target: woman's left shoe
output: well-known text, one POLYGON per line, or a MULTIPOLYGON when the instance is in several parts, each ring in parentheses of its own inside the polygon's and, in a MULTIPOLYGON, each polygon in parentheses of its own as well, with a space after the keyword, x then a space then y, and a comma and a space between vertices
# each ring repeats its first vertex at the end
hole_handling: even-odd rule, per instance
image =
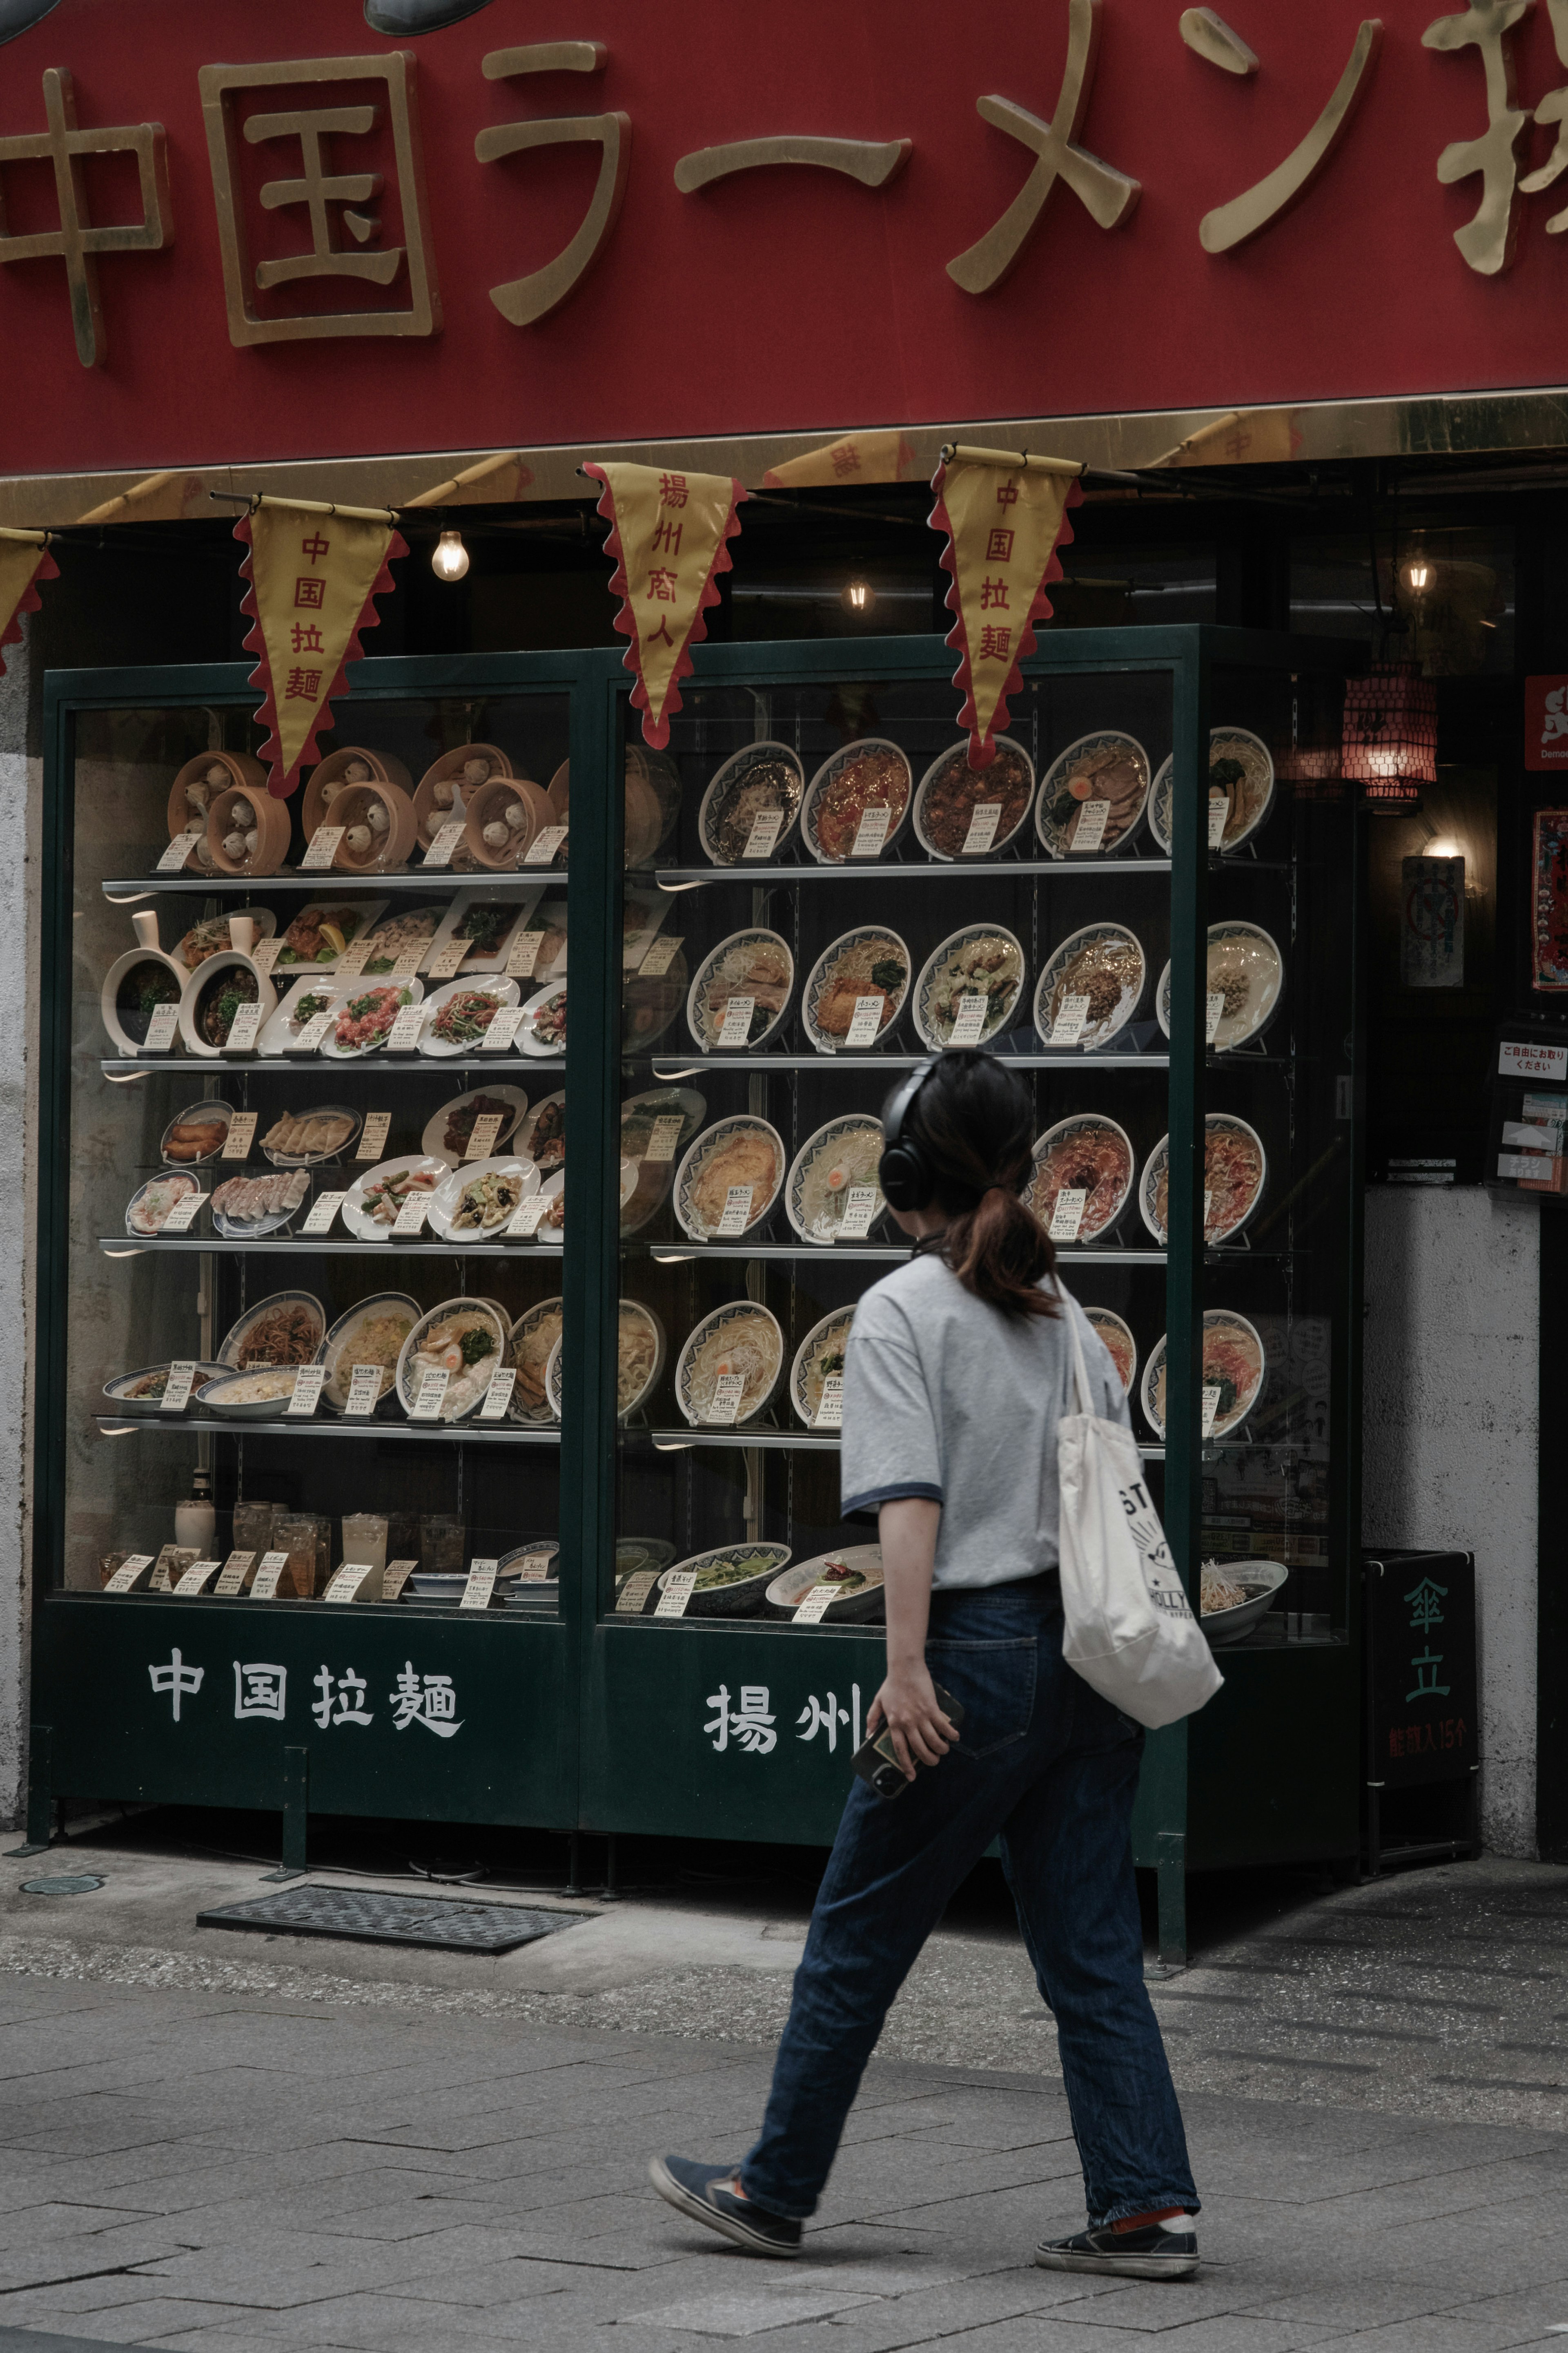
POLYGON ((1175 2279, 1192 2276, 1198 2268, 1196 2235, 1189 2216, 1184 2227, 1169 2228, 1158 2222, 1132 2232, 1120 2232, 1110 2225, 1089 2229, 1061 2240, 1042 2242, 1036 2249, 1035 2261, 1041 2267, 1144 2279, 1175 2279))
POLYGON ((778 2258, 795 2258, 801 2251, 802 2225, 798 2220, 780 2216, 760 2207, 740 2194, 737 2168, 705 2165, 674 2156, 649 2160, 649 2178, 660 2196, 683 2214, 710 2227, 752 2254, 778 2258))

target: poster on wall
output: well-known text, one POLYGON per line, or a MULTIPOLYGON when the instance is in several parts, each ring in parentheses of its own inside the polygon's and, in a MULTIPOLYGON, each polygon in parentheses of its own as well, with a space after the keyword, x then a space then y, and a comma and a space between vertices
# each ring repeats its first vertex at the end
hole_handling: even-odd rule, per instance
POLYGON ((1402 860, 1401 984, 1415 988, 1459 988, 1464 985, 1465 861, 1463 858, 1410 857, 1402 860))
POLYGON ((1568 990, 1568 809, 1539 809, 1533 818, 1531 887, 1532 891, 1531 987, 1539 993, 1556 993, 1568 990))

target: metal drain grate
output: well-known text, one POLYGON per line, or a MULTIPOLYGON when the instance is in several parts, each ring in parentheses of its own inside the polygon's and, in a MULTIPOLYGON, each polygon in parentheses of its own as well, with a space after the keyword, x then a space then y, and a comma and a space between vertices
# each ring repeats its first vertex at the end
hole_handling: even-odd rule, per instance
POLYGON ((235 1929, 316 1936, 488 1954, 504 1953, 563 1929, 595 1915, 536 1910, 512 1905, 312 1886, 288 1890, 198 1914, 198 1924, 235 1929))

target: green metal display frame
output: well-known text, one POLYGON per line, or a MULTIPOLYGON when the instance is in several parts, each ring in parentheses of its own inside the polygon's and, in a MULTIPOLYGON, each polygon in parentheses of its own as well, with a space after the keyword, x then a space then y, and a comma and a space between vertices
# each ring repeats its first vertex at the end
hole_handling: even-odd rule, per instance
MULTIPOLYGON (((560 1619, 504 1616, 475 1624, 358 1609, 331 1613, 334 1645, 392 1674, 417 1621, 422 1655, 454 1662, 473 1699, 474 1737, 443 1757, 389 1737, 352 1755, 283 1724, 226 1725, 204 1745, 179 1741, 125 1671, 143 1632, 225 1676, 234 1636, 266 1631, 268 1651, 306 1683, 324 1653, 322 1605, 69 1594, 55 1588, 64 1530, 74 735, 80 712, 248 702, 247 664, 50 673, 46 681, 33 1715, 30 1837, 43 1836, 55 1794, 281 1807, 299 1852, 306 1811, 815 1842, 831 1840, 846 1782, 845 1760, 793 1743, 763 1795, 720 1778, 696 1727, 714 1680, 859 1681, 867 1701, 881 1678, 878 1639, 697 1620, 672 1631, 607 1617, 615 1535, 622 855, 620 792, 574 790, 568 886, 573 949, 567 1082, 574 1145, 564 1249, 560 1619)), ((1159 1873, 1162 1951, 1175 1958, 1184 1947, 1184 1872, 1223 1864, 1350 1856, 1357 1851, 1360 1638, 1352 1564, 1359 1538, 1359 1339, 1350 1341, 1332 1440, 1346 1467, 1332 1549, 1344 1572, 1349 1641, 1319 1650, 1233 1651, 1225 1691, 1197 1719, 1150 1737, 1135 1827, 1136 1860, 1159 1873)), ((1171 902, 1170 1154, 1165 1526, 1188 1582, 1198 1557, 1201 1504, 1202 1160, 1205 1059, 1203 1037, 1209 856, 1202 815, 1212 675, 1218 669, 1343 674, 1357 651, 1336 641, 1198 626, 1047 632, 1024 674, 1163 673, 1171 679, 1174 778, 1171 902)), ((569 692, 571 767, 578 779, 618 776, 630 682, 616 650, 361 661, 338 719, 392 699, 569 692)), ((951 680, 952 654, 934 637, 699 648, 691 687, 951 680)), ((1360 1335, 1359 1225, 1350 1217, 1342 1329, 1360 1335)), ((1360 1054, 1349 1181, 1359 1187, 1360 1054)))

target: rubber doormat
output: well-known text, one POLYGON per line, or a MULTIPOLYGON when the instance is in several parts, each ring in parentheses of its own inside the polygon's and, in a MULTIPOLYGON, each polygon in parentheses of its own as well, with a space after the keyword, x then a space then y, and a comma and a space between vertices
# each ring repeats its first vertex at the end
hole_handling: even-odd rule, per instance
POLYGON ((531 1909, 509 1904, 310 1886, 283 1891, 198 1914, 196 1923, 226 1928, 389 1943, 431 1948, 491 1954, 504 1953, 595 1915, 531 1909))

